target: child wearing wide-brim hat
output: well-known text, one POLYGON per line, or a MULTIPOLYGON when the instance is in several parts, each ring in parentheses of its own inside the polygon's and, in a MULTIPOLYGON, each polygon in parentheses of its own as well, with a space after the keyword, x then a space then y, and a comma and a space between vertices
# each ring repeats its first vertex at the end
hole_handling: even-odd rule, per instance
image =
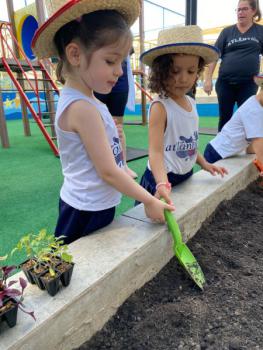
POLYGON ((205 149, 204 156, 208 161, 213 162, 236 155, 246 150, 247 153, 257 154, 255 164, 259 171, 261 176, 263 176, 263 75, 258 75, 253 78, 255 82, 260 88, 258 94, 252 96, 245 101, 237 110, 214 139, 209 142, 205 149))
POLYGON ((132 45, 132 34, 129 28, 139 15, 141 0, 80 0, 60 1, 48 0, 47 4, 52 16, 39 28, 34 37, 32 45, 34 51, 38 57, 58 56, 60 60, 60 66, 65 82, 59 98, 55 120, 55 125, 64 180, 60 193, 59 214, 55 231, 56 236, 64 236, 65 243, 69 243, 111 223, 114 217, 116 206, 120 203, 121 192, 144 203, 147 216, 154 220, 164 222, 164 209, 174 210, 173 205, 168 205, 150 195, 131 178, 123 169, 123 156, 121 144, 117 129, 110 113, 105 105, 95 98, 93 91, 108 95, 122 73, 122 62, 128 55, 132 45))
POLYGON ((176 26, 159 32, 157 43, 156 47, 150 49, 146 51, 142 54, 140 58, 143 63, 151 67, 155 59, 160 56, 168 54, 182 54, 195 55, 203 58, 205 64, 207 64, 218 60, 219 54, 219 50, 215 47, 207 44, 203 42, 203 38, 202 31, 200 27, 195 25, 189 26, 176 26))
POLYGON ((130 26, 135 22, 138 17, 140 12, 141 0, 132 1, 127 0, 53 0, 45 0, 45 4, 49 18, 36 32, 32 41, 32 49, 38 58, 59 56, 54 41, 54 37, 57 31, 66 24, 74 20, 79 19, 82 15, 101 10, 114 10, 118 12, 122 15, 129 26, 130 26))
POLYGON ((142 62, 150 67, 149 84, 150 91, 158 95, 150 105, 149 114, 149 159, 147 167, 141 180, 141 185, 151 193, 163 198, 169 203, 171 187, 175 186, 189 178, 193 173, 193 168, 195 163, 199 164, 202 168, 213 175, 218 174, 224 176, 226 169, 209 164, 198 152, 198 117, 195 100, 186 95, 192 89, 205 65, 218 59, 219 53, 216 48, 203 42, 202 31, 199 26, 178 26, 159 32, 157 46, 143 53, 140 58, 142 62))

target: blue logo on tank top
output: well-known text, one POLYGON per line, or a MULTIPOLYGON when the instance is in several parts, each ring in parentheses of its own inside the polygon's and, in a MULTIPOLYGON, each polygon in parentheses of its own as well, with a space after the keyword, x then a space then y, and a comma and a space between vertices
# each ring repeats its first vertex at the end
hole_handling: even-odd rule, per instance
POLYGON ((182 136, 179 137, 179 141, 172 145, 167 145, 165 149, 166 152, 176 152, 176 155, 180 158, 185 158, 186 161, 191 159, 195 156, 197 152, 197 149, 198 133, 194 131, 194 135, 189 138, 182 136))
POLYGON ((123 167, 124 166, 123 153, 120 141, 120 139, 116 137, 113 137, 113 145, 111 146, 112 150, 116 163, 119 167, 123 167))

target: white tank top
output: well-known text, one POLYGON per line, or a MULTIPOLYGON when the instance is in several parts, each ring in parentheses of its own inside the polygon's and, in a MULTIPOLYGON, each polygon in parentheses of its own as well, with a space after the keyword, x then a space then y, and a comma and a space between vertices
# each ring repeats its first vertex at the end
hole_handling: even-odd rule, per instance
MULTIPOLYGON (((155 98, 150 107, 155 103, 158 102, 162 103, 166 111, 167 117, 167 124, 164 136, 164 159, 167 173, 172 172, 176 174, 186 174, 191 170, 196 162, 198 147, 198 117, 195 100, 188 96, 186 96, 192 108, 190 112, 187 111, 180 106, 171 98, 155 98)), ((149 161, 148 166, 150 170, 149 161)))
MULTIPOLYGON (((93 105, 98 109, 104 124, 108 139, 110 145, 118 167, 123 167, 123 155, 121 145, 116 127, 112 117, 108 110, 107 106, 100 102, 86 96, 77 90, 70 88, 64 88, 61 93, 58 103, 55 121, 55 126, 56 130, 64 181, 60 193, 61 199, 75 209, 89 211, 97 211, 107 209, 115 206, 120 203, 121 195, 119 192, 100 178, 82 142, 78 133, 65 131, 58 126, 59 119, 69 105, 78 100, 84 100, 93 105)), ((100 143, 98 139, 98 147, 100 147, 100 143)))

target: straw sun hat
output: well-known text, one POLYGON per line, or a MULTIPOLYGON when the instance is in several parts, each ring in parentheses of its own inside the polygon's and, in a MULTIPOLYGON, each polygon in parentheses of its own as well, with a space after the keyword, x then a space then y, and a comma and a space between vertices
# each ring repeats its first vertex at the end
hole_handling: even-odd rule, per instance
POLYGON ((258 74, 260 75, 254 76, 254 80, 257 85, 262 88, 263 88, 263 74, 258 74))
POLYGON ((216 47, 203 43, 202 31, 200 27, 195 25, 189 25, 187 26, 176 26, 169 29, 164 30, 160 31, 158 37, 157 46, 149 50, 142 53, 140 58, 143 63, 149 66, 151 66, 155 58, 167 54, 186 54, 199 56, 203 58, 206 64, 213 62, 218 60, 220 51, 216 47))
POLYGON ((55 34, 61 27, 69 22, 78 18, 84 14, 86 14, 100 10, 115 10, 123 16, 130 27, 133 24, 139 15, 140 11, 141 0, 45 0, 45 3, 49 18, 36 32, 32 41, 32 48, 35 54, 39 58, 57 56, 57 51, 53 41, 55 34))

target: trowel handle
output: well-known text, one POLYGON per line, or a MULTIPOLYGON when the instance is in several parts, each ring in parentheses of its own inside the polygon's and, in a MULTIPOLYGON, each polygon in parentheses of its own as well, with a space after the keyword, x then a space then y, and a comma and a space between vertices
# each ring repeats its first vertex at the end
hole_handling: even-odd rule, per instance
POLYGON ((182 242, 182 238, 179 226, 176 221, 173 215, 170 211, 166 210, 164 210, 164 214, 167 224, 169 230, 173 237, 175 243, 177 244, 181 244, 182 242))
MULTIPOLYGON (((171 211, 165 209, 164 212, 165 219, 169 230, 172 235, 173 239, 175 244, 179 244, 182 243, 182 237, 178 223, 177 223, 175 218, 171 211)), ((166 201, 162 198, 160 199, 164 202, 166 201)))

